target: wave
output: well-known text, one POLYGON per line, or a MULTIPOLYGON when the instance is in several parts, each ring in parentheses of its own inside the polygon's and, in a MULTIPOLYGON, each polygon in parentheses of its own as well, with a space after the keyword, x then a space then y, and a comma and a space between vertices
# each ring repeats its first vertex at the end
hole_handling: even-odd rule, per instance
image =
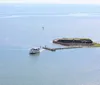
POLYGON ((41 49, 40 52, 42 52, 46 49, 41 49))
POLYGON ((36 15, 33 15, 35 14, 29 15, 30 14, 26 15, 0 15, 0 18, 15 18, 28 17, 38 17, 45 16, 43 17, 48 16, 50 17, 51 16, 57 17, 55 16, 62 16, 60 17, 67 16, 71 17, 69 16, 74 17, 94 17, 92 16, 97 17, 95 16, 100 17, 100 13, 70 13, 68 14, 46 14, 38 15, 40 14, 36 15))
POLYGON ((92 16, 100 16, 100 13, 71 13, 67 16, 89 16, 87 17, 92 16))
POLYGON ((90 16, 92 14, 86 13, 72 13, 68 14, 68 16, 90 16))
POLYGON ((0 16, 0 18, 15 18, 24 17, 24 15, 7 15, 3 16, 0 16))

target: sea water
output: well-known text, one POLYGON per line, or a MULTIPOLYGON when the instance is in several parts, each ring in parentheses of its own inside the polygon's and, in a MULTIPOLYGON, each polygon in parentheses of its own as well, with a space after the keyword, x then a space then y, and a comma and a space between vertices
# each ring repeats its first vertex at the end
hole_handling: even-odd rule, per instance
POLYGON ((38 54, 34 55, 29 55, 29 50, 33 47, 47 46, 50 47, 60 47, 60 45, 53 44, 52 41, 53 39, 65 37, 68 38, 78 38, 76 37, 83 38, 90 38, 94 41, 96 42, 100 42, 100 9, 99 11, 100 7, 99 5, 64 5, 40 4, 34 5, 36 4, 1 4, 0 7, 0 85, 100 85, 100 48, 81 48, 73 49, 59 50, 55 52, 48 51, 46 50, 40 50, 42 51, 38 54))

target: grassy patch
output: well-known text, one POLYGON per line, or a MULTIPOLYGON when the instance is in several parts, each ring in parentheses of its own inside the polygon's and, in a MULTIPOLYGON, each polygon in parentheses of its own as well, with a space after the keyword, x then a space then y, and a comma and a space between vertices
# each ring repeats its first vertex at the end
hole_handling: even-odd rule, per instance
POLYGON ((90 40, 92 39, 86 38, 60 38, 63 40, 90 40))
POLYGON ((93 46, 96 47, 100 47, 100 43, 95 43, 94 41, 93 46))

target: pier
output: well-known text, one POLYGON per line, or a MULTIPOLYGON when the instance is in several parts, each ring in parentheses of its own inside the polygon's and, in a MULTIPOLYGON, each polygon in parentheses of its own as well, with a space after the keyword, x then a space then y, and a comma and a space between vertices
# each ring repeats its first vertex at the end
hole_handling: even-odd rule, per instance
POLYGON ((53 51, 66 49, 70 49, 79 48, 83 48, 83 46, 67 46, 67 47, 55 48, 43 47, 42 48, 46 50, 53 51))

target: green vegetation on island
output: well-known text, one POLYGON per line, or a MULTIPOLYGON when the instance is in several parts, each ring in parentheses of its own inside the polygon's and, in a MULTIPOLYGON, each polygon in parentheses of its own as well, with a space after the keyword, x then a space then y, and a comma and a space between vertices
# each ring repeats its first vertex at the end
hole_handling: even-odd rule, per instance
POLYGON ((93 46, 94 47, 100 47, 100 43, 95 43, 94 41, 93 46))

